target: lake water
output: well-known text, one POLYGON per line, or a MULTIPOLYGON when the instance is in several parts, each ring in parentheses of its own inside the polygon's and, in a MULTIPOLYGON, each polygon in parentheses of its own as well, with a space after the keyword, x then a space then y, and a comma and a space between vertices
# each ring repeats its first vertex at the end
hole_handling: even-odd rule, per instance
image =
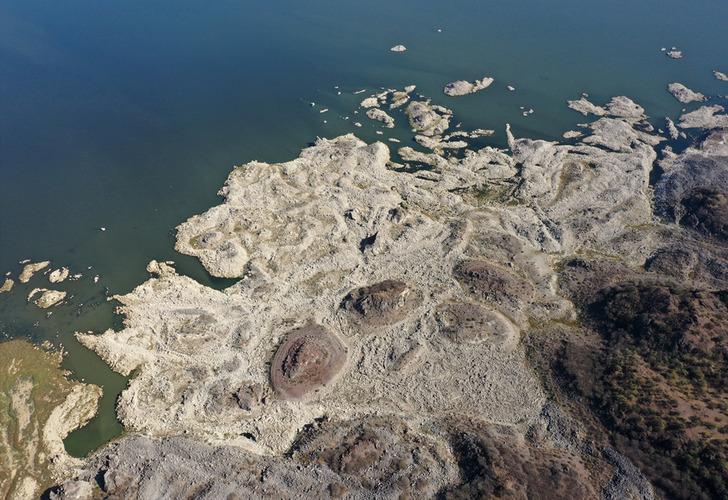
MULTIPOLYGON (((114 416, 114 402, 126 382, 73 340, 73 332, 121 326, 106 295, 126 292, 148 277, 144 267, 150 259, 176 260, 179 271, 211 286, 224 287, 230 282, 211 279, 196 261, 173 252, 173 227, 218 202, 217 193, 232 165, 258 159, 272 162, 290 159, 315 138, 353 132, 368 141, 380 140, 379 127, 361 115, 362 129, 352 127, 353 110, 364 95, 351 95, 354 90, 417 84, 418 91, 453 109, 464 127, 498 129, 490 144, 504 145, 503 125, 510 121, 517 136, 554 139, 584 119, 564 104, 586 91, 597 104, 616 94, 634 97, 653 117, 676 116, 682 107, 665 90, 666 84, 676 80, 709 95, 728 94, 728 84, 713 79, 712 69, 728 72, 728 3, 724 0, 634 0, 411 1, 375 0, 356 2, 338 0, 200 1, 0 0, 0 273, 20 271, 20 259, 49 260, 85 274, 81 280, 63 286, 73 297, 49 316, 24 301, 30 286, 42 286, 43 277, 0 298, 0 338, 23 337, 62 344, 69 353, 64 365, 79 379, 104 386, 105 395, 99 417, 66 440, 70 453, 82 456, 122 431, 114 416), (477 95, 454 99, 442 96, 441 87, 450 80, 480 78, 487 75, 497 78, 493 87, 477 95), (659 48, 675 46, 685 51, 684 60, 670 61, 659 48), (396 55, 388 49, 401 42, 410 50, 396 55), (536 110, 525 119, 519 106, 536 110)), ((412 141, 402 119, 386 136, 412 141)))

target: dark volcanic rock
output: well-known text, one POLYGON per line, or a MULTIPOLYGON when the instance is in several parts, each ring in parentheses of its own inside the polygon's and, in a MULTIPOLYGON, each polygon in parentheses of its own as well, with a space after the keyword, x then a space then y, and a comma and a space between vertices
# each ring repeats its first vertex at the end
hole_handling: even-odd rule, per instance
POLYGON ((346 349, 339 339, 320 325, 310 324, 289 333, 274 355, 271 365, 271 382, 276 393, 283 398, 293 400, 301 399, 316 392, 333 380, 345 364, 347 353, 346 349))
POLYGON ((387 325, 396 323, 402 320, 421 303, 421 297, 418 292, 411 290, 405 282, 393 280, 386 280, 375 284, 354 290, 345 297, 342 303, 342 308, 348 311, 363 323, 371 325, 387 325))
POLYGON ((442 497, 448 499, 500 498, 559 499, 567 498, 590 499, 600 498, 592 487, 589 475, 582 463, 567 452, 555 449, 536 447, 525 442, 509 428, 489 427, 468 422, 454 424, 451 435, 451 445, 459 466, 461 479, 460 484, 444 489, 442 497))
POLYGON ((379 498, 397 493, 410 498, 414 496, 430 497, 456 477, 454 467, 447 465, 451 458, 446 445, 426 435, 417 433, 404 422, 393 417, 370 417, 351 421, 327 421, 309 426, 292 448, 291 456, 295 460, 307 466, 323 464, 343 477, 353 481, 356 489, 370 490, 379 498))
POLYGON ((703 188, 692 190, 681 202, 684 208, 684 213, 680 221, 682 225, 693 229, 723 241, 728 241, 728 196, 724 193, 713 189, 703 188))
MULTIPOLYGON (((600 287, 600 280, 595 281, 596 292, 590 292, 580 301, 587 320, 598 334, 597 346, 567 338, 554 366, 556 378, 563 377, 562 388, 590 406, 606 428, 617 450, 631 459, 666 498, 724 498, 728 491, 724 465, 728 457, 728 415, 725 404, 728 393, 728 292, 688 289, 632 275, 629 280, 600 287)), ((587 291, 586 285, 579 285, 576 290, 587 291)), ((685 260, 685 255, 674 257, 685 260)))

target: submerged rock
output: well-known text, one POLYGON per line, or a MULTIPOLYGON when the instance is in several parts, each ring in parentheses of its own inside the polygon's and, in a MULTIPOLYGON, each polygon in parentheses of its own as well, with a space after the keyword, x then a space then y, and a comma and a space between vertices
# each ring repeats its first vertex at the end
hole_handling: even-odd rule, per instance
POLYGON ((728 81, 728 74, 722 72, 717 70, 714 70, 713 72, 714 76, 717 80, 724 81, 728 81))

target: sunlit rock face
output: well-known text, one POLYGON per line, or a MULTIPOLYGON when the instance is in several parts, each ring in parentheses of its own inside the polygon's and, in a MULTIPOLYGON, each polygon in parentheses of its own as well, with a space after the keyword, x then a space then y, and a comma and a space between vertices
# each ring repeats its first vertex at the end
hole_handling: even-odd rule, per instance
MULTIPOLYGON (((725 230, 725 146, 715 130, 702 143, 677 154, 661 149, 666 139, 647 122, 644 108, 624 96, 597 107, 584 98, 571 104, 577 111, 598 116, 567 144, 515 137, 508 128, 509 150, 467 148, 475 133, 448 133, 453 112, 412 95, 404 112, 427 152, 402 147, 400 157, 407 165, 393 163, 386 144, 366 144, 352 135, 319 140, 292 161, 279 164, 252 163, 235 168, 221 191, 224 202, 178 226, 177 250, 199 258, 211 275, 239 280, 222 291, 206 287, 162 265, 149 266, 155 276, 118 300, 125 319, 123 331, 78 337, 120 373, 135 374, 118 402, 119 418, 146 448, 145 464, 167 463, 155 450, 197 449, 201 456, 247 457, 251 467, 240 471, 241 491, 258 493, 260 485, 245 482, 265 471, 272 491, 285 495, 294 486, 315 495, 374 497, 408 495, 473 496, 507 490, 516 497, 546 487, 564 497, 651 497, 651 486, 623 454, 642 460, 620 441, 611 448, 615 428, 604 414, 593 414, 594 434, 555 418, 546 394, 582 395, 592 399, 574 402, 575 412, 599 412, 591 403, 611 394, 598 384, 621 384, 599 371, 590 379, 584 375, 616 360, 598 358, 610 341, 604 331, 623 329, 622 342, 641 336, 626 324, 691 324, 677 343, 698 350, 724 346, 706 325, 720 321, 726 281, 725 230), (658 157, 662 173, 653 192, 650 179, 658 157), (606 320, 590 314, 597 303, 610 315, 606 320), (557 370, 548 392, 542 385, 557 370), (672 314, 681 308, 693 315, 672 314)), ((709 108, 683 117, 678 126, 708 127, 725 119, 721 109, 709 108)), ((203 484, 210 472, 186 457, 183 461, 203 484)), ((133 490, 156 483, 120 476, 133 490)), ((136 462, 128 457, 119 462, 118 474, 136 462)), ((124 454, 125 442, 108 452, 124 454)), ((387 91, 379 106, 398 94, 387 91)))

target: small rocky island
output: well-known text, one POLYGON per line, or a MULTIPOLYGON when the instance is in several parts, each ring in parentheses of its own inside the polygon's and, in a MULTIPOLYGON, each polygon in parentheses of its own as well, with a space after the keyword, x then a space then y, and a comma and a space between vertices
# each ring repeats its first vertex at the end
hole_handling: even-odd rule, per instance
MULTIPOLYGON (((720 105, 709 103, 685 113, 664 131, 654 128, 641 105, 622 95, 595 105, 584 95, 567 105, 588 119, 557 142, 517 137, 506 125, 508 149, 477 145, 494 131, 453 127, 455 113, 408 88, 384 90, 361 101, 368 117, 388 129, 401 117, 413 132, 412 143, 393 151, 383 142, 366 143, 352 134, 317 141, 289 162, 272 164, 256 161, 234 168, 220 191, 222 202, 177 227, 176 250, 197 258, 212 276, 237 280, 220 291, 178 273, 170 263, 152 261, 149 279, 127 294, 114 297, 125 322, 119 331, 77 333, 77 339, 130 381, 116 408, 127 433, 81 462, 68 459, 56 445, 69 428, 50 427, 43 445, 56 454, 50 464, 56 484, 47 494, 55 499, 195 496, 201 498, 425 498, 532 497, 555 498, 715 498, 727 493, 728 426, 726 366, 728 351, 728 117, 720 105)), ((87 419, 99 396, 98 388, 59 379, 64 391, 51 403, 74 427, 87 419)), ((62 302, 64 292, 38 288, 28 298, 43 308, 62 302)), ((448 95, 467 95, 491 84, 488 79, 445 87, 448 95)), ((674 83, 668 89, 682 102, 700 102, 710 98, 674 83)), ((70 272, 59 267, 47 279, 58 289, 70 272)), ((21 282, 49 266, 49 262, 26 265, 21 282)), ((29 388, 21 382, 6 391, 12 401, 29 388)), ((29 473, 24 492, 38 487, 29 473)), ((12 294, 13 281, 6 281, 2 291, 12 294)))

